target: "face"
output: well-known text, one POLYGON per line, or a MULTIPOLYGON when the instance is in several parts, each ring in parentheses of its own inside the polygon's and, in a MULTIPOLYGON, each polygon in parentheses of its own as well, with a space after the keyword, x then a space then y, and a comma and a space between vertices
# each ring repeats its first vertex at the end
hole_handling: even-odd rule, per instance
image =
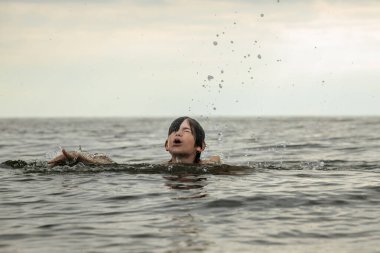
POLYGON ((177 131, 172 132, 168 137, 167 143, 165 146, 167 151, 173 156, 184 157, 195 156, 196 152, 200 152, 202 151, 202 147, 195 147, 195 139, 192 132, 191 128, 187 119, 182 122, 182 123, 177 131))

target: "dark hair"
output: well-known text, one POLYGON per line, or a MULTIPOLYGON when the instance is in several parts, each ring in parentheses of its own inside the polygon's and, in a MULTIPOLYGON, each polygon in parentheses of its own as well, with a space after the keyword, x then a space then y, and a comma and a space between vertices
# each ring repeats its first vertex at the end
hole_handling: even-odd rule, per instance
MULTIPOLYGON (((203 147, 204 142, 205 138, 205 133, 201 125, 195 119, 185 116, 184 117, 180 117, 174 120, 171 124, 168 131, 168 136, 172 133, 178 131, 180 127, 181 124, 186 120, 188 120, 191 130, 195 140, 195 147, 203 147)), ((197 163, 200 161, 201 152, 197 152, 196 155, 194 162, 197 163)))

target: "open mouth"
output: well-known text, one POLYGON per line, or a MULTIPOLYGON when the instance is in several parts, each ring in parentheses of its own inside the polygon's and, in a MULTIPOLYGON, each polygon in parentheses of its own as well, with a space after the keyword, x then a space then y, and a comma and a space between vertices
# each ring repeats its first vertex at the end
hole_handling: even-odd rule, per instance
POLYGON ((180 144, 183 142, 179 139, 177 138, 175 139, 174 139, 173 143, 176 144, 180 144))

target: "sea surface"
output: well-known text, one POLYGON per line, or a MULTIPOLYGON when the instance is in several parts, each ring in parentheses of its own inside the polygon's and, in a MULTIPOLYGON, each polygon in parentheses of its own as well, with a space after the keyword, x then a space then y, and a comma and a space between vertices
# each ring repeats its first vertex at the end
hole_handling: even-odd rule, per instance
POLYGON ((205 127, 207 148, 202 156, 221 155, 224 164, 216 166, 164 165, 170 156, 163 147, 172 118, 106 118, 0 119, 0 252, 235 252, 380 252, 380 117, 339 117, 213 118, 201 117, 196 119, 205 127), (61 147, 76 151, 80 147, 84 151, 108 154, 118 165, 90 166, 81 164, 48 168, 46 161, 59 153, 61 147))

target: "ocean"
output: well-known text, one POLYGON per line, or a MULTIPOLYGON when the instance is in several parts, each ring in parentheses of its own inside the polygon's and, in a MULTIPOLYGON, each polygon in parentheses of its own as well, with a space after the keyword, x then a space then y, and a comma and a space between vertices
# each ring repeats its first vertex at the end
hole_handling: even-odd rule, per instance
POLYGON ((223 118, 201 117, 195 118, 205 127, 207 148, 201 156, 221 155, 223 165, 164 165, 170 156, 164 149, 168 128, 174 118, 88 118, 0 119, 0 252, 296 252, 380 252, 380 117, 285 117, 223 118), (46 161, 58 154, 61 147, 71 150, 82 150, 107 154, 119 164, 98 166, 81 164, 48 168, 46 161))

